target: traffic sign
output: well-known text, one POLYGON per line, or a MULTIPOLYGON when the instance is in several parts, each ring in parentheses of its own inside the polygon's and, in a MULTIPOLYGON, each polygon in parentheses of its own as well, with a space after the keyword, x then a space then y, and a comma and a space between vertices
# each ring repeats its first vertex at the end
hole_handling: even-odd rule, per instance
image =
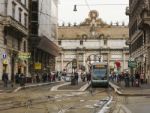
POLYGON ((4 60, 7 56, 4 52, 3 57, 4 60))
POLYGON ((41 63, 35 63, 35 68, 36 70, 40 70, 42 68, 41 63))

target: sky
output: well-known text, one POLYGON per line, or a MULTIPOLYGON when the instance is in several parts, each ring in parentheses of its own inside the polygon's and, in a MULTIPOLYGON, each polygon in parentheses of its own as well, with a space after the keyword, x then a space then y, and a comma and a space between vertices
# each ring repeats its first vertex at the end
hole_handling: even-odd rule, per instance
POLYGON ((129 18, 125 14, 125 10, 128 5, 129 0, 59 0, 58 9, 58 22, 60 25, 64 22, 66 26, 69 22, 72 24, 75 22, 78 24, 84 21, 85 18, 87 18, 90 10, 97 10, 99 14, 99 17, 105 22, 109 24, 112 22, 115 24, 117 22, 119 22, 121 26, 122 21, 123 23, 124 21, 127 26, 128 24, 129 18), (77 6, 77 10, 75 13, 73 10, 75 3, 77 6), (110 4, 108 5, 103 5, 105 4, 110 4), (114 4, 116 5, 111 5, 114 4))

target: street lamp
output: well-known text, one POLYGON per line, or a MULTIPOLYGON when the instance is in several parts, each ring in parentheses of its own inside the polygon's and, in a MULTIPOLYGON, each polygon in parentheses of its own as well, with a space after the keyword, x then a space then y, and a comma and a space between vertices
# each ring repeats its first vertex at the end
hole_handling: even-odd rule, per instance
POLYGON ((77 9, 77 5, 74 5, 74 7, 73 11, 75 11, 76 13, 77 9))

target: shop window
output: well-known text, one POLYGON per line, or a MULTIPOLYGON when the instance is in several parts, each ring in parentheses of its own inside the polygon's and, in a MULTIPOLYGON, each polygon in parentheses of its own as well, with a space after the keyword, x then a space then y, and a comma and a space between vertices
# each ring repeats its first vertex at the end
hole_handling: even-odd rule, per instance
POLYGON ((107 43, 107 39, 104 39, 104 44, 106 47, 107 43))

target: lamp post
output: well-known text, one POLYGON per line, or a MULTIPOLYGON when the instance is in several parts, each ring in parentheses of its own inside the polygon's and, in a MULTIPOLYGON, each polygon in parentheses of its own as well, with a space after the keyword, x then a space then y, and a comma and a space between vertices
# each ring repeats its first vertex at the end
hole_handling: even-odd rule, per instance
POLYGON ((74 5, 74 7, 73 11, 76 12, 77 10, 77 5, 74 5))

